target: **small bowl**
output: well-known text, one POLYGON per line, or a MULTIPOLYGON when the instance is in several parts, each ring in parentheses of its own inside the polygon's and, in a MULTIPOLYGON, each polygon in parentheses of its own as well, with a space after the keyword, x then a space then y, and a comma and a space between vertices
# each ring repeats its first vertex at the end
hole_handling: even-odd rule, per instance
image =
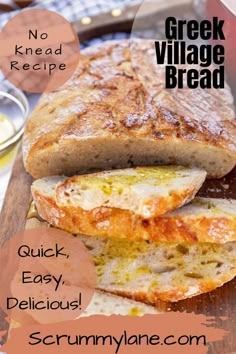
POLYGON ((6 131, 6 139, 4 139, 4 131, 1 132, 2 136, 0 142, 0 154, 4 153, 18 141, 22 137, 24 129, 25 124, 29 113, 29 106, 28 101, 26 97, 21 90, 17 89, 13 85, 6 81, 2 81, 0 84, 0 119, 5 120, 4 124, 3 126, 7 128, 6 131))

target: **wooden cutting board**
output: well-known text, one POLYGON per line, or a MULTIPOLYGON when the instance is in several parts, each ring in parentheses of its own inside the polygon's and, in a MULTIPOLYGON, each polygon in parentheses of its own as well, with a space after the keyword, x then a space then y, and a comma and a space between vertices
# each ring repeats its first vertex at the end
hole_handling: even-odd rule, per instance
MULTIPOLYGON (((216 316, 218 324, 231 333, 222 341, 210 344, 210 349, 209 353, 214 354, 228 354, 236 351, 236 278, 215 291, 173 304, 161 302, 156 305, 162 311, 180 311, 200 313, 210 316, 216 316), (219 317, 226 317, 229 319, 222 321, 219 317)), ((0 245, 3 245, 5 241, 11 238, 11 236, 20 231, 24 230, 27 220, 27 215, 31 199, 30 187, 33 179, 25 172, 23 164, 21 151, 20 149, 13 169, 2 212, 0 216, 0 245)), ((205 184, 198 195, 221 198, 229 198, 236 199, 236 169, 222 180, 208 180, 205 184)))

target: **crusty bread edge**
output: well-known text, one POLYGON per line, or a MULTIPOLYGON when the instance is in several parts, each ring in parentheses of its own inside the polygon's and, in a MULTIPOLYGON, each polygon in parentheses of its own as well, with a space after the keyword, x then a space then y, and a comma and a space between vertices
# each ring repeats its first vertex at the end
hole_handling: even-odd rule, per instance
POLYGON ((235 240, 236 230, 236 219, 216 216, 216 218, 208 219, 203 214, 191 221, 180 216, 164 216, 147 220, 144 219, 127 210, 102 207, 87 211, 77 207, 68 206, 68 207, 57 205, 55 198, 53 194, 47 196, 40 193, 33 183, 32 188, 32 194, 40 217, 47 221, 53 226, 75 234, 79 233, 92 236, 122 238, 141 240, 172 242, 201 242, 224 243, 235 240), (210 231, 214 225, 219 225, 224 224, 224 230, 215 226, 213 236, 210 231), (221 235, 224 231, 224 236, 221 235))

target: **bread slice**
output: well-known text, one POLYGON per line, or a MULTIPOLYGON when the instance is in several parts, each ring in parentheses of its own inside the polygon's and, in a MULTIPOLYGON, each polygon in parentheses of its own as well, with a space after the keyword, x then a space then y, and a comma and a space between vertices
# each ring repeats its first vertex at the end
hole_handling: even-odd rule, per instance
MULTIPOLYGON (((77 235, 84 243, 93 256, 96 267, 98 277, 97 284, 98 289, 102 289, 107 292, 111 292, 134 299, 155 304, 159 298, 166 301, 176 301, 213 290, 224 283, 229 281, 235 277, 236 257, 235 259, 236 246, 236 242, 230 242, 222 245, 211 243, 171 243, 139 241, 134 241, 122 239, 106 238, 100 238, 92 236, 77 235)), ((45 226, 49 226, 47 223, 40 221, 32 207, 27 224, 27 228, 32 228, 45 226)))
MULTIPOLYGON (((54 226, 75 234, 82 233, 87 235, 142 240, 173 242, 204 242, 223 243, 236 240, 236 200, 231 200, 204 198, 197 198, 188 205, 159 217, 145 218, 141 215, 136 214, 134 210, 115 208, 101 205, 91 210, 82 209, 78 204, 77 198, 79 187, 83 185, 79 182, 87 178, 82 176, 69 179, 69 180, 64 177, 50 177, 35 181, 32 186, 32 193, 39 215, 45 220, 54 226)), ((95 204, 99 195, 97 186, 94 188, 86 183, 91 181, 88 176, 88 181, 84 184, 91 192, 91 198, 94 198, 95 204)), ((89 193, 82 191, 82 197, 89 198, 89 193)), ((198 182, 194 185, 195 193, 197 184, 201 181, 200 173, 198 182)), ((146 193, 141 201, 146 201, 146 193)), ((154 195, 152 201, 155 206, 155 200, 154 195)), ((190 194, 184 201, 190 198, 190 194)), ((169 206, 165 205, 166 211, 169 206)), ((180 204, 184 202, 183 198, 180 204)), ((166 201, 170 201, 167 197, 166 201)))
POLYGON ((143 303, 132 300, 111 294, 100 291, 96 291, 90 303, 86 309, 79 317, 85 317, 93 315, 104 315, 108 316, 112 315, 133 316, 141 316, 145 314, 156 314, 160 313, 155 307, 147 305, 143 303))
POLYGON ((234 119, 233 100, 229 87, 225 83, 225 89, 217 90, 189 90, 185 89, 175 90, 164 90, 165 78, 162 66, 156 64, 154 41, 138 40, 131 49, 129 40, 108 42, 87 49, 82 53, 77 71, 65 85, 55 92, 45 94, 27 122, 23 142, 23 151, 25 168, 35 179, 53 175, 74 175, 83 171, 90 171, 146 165, 171 164, 182 165, 191 165, 203 168, 208 172, 208 177, 220 178, 232 170, 236 163, 236 124, 234 119), (142 72, 150 87, 142 83, 142 72))
MULTIPOLYGON (((88 175, 74 176, 63 181, 55 187, 55 194, 56 202, 59 206, 66 207, 69 205, 74 208, 78 208, 77 212, 88 213, 96 209, 97 213, 102 208, 107 208, 109 211, 118 208, 124 211, 128 211, 132 214, 137 214, 144 218, 148 218, 164 214, 168 211, 175 209, 192 200, 202 185, 206 177, 206 173, 203 169, 174 166, 157 166, 155 167, 139 167, 130 169, 116 170, 97 173, 88 175)), ((37 185, 44 182, 34 182, 33 189, 37 189, 37 185)))
POLYGON ((135 241, 106 238, 99 238, 79 235, 79 237, 85 244, 88 249, 94 257, 97 273, 97 287, 102 290, 129 297, 133 299, 150 303, 155 304, 158 299, 173 302, 211 291, 229 281, 236 276, 236 242, 230 242, 223 245, 208 243, 200 243, 194 244, 186 243, 182 244, 174 243, 169 244, 165 243, 149 243, 144 241, 140 242, 135 241))
MULTIPOLYGON (((143 303, 119 296, 100 291, 95 291, 94 295, 91 301, 86 309, 82 313, 78 318, 91 316, 94 315, 100 315, 109 316, 113 315, 130 316, 141 316, 147 314, 159 314, 160 312, 154 307, 143 303)), ((23 326, 35 324, 32 318, 27 318, 28 322, 24 318, 24 324, 14 320, 11 320, 10 325, 10 331, 15 328, 18 328, 23 326)))

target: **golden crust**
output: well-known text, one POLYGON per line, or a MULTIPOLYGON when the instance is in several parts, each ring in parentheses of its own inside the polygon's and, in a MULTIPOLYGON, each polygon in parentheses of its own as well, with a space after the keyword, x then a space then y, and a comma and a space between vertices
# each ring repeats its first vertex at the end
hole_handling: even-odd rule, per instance
POLYGON ((58 205, 53 197, 44 195, 35 189, 32 189, 34 200, 40 216, 54 226, 74 234, 81 233, 86 235, 103 237, 118 238, 123 238, 133 240, 142 240, 168 242, 203 242, 224 243, 236 240, 236 218, 231 215, 228 216, 224 214, 208 217, 201 213, 197 215, 174 214, 170 213, 162 216, 148 219, 142 217, 129 210, 124 210, 115 208, 101 207, 90 210, 84 210, 77 206, 75 208, 71 205, 66 206, 58 205))
MULTIPOLYGON (((178 149, 179 143, 184 144, 188 147, 197 143, 198 146, 212 149, 214 154, 221 150, 220 160, 227 159, 227 168, 221 171, 215 168, 215 176, 220 177, 234 167, 236 160, 236 146, 235 123, 232 119, 232 98, 228 90, 221 90, 207 107, 207 112, 203 112, 206 119, 196 119, 187 115, 173 113, 180 107, 180 111, 184 112, 183 102, 175 98, 175 94, 166 93, 164 98, 160 88, 159 77, 153 73, 153 66, 145 64, 145 55, 152 46, 153 42, 142 41, 132 49, 132 53, 144 68, 145 74, 151 86, 149 93, 143 85, 132 62, 130 46, 130 41, 107 42, 102 45, 87 49, 81 57, 78 69, 69 82, 57 92, 43 95, 39 104, 29 119, 25 131, 23 150, 26 169, 37 179, 47 175, 64 174, 72 174, 85 168, 87 170, 95 168, 113 167, 119 163, 123 167, 128 165, 128 161, 119 160, 119 156, 104 162, 104 156, 96 157, 96 146, 99 152, 99 145, 107 140, 114 150, 120 143, 126 152, 130 150, 130 164, 138 162, 132 156, 133 151, 130 145, 125 143, 145 144, 149 142, 158 146, 165 143, 174 145, 176 152, 171 154, 170 162, 179 162, 180 156, 178 149), (77 154, 77 163, 70 165, 68 161, 73 154, 77 154), (214 113, 214 121, 208 117, 212 109, 214 113), (79 151, 81 151, 84 163, 80 161, 79 151), (174 108, 173 112, 168 107, 174 108)), ((150 151, 144 151, 144 160, 148 155, 150 151)), ((192 94, 190 103, 194 103, 194 98, 192 94)), ((155 163, 155 156, 149 160, 155 163)), ((104 155, 110 156, 108 150, 104 155)), ((186 90, 183 94, 188 98, 186 90)), ((211 99, 209 92, 207 98, 211 99)), ((190 157, 186 163, 191 162, 190 157)), ((114 157, 117 151, 113 151, 114 157)))

